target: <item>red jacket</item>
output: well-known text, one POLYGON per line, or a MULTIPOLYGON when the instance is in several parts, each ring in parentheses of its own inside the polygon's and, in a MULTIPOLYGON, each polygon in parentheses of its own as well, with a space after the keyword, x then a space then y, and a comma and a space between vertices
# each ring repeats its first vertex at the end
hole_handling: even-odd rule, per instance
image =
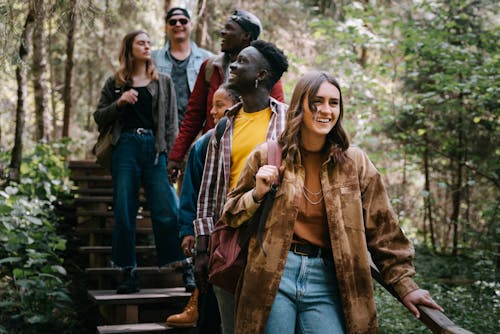
MULTIPOLYGON (((208 85, 205 79, 206 66, 210 58, 204 61, 201 66, 195 85, 189 99, 187 109, 179 131, 179 133, 169 154, 169 160, 182 162, 190 146, 194 141, 199 132, 203 129, 203 133, 214 127, 214 123, 213 119, 210 115, 210 111, 212 107, 213 94, 225 80, 225 68, 228 68, 230 62, 229 57, 225 54, 219 54, 213 61, 214 68, 208 85)), ((279 101, 284 103, 284 95, 281 81, 278 81, 273 88, 270 95, 279 101)))

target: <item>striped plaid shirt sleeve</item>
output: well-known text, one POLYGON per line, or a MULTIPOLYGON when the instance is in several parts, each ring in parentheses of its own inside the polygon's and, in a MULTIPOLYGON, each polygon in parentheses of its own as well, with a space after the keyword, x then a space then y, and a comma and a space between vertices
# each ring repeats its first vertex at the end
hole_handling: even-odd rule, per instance
POLYGON ((196 236, 203 235, 210 235, 214 225, 214 213, 216 204, 217 188, 217 182, 220 178, 222 168, 218 168, 221 164, 214 131, 210 140, 207 153, 200 191, 197 204, 197 217, 193 223, 196 236))

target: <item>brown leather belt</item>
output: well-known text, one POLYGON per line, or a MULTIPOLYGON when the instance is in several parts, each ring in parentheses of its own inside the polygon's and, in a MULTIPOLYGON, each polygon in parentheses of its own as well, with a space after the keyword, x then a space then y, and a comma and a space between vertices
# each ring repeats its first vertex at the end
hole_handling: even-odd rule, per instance
POLYGON ((333 260, 331 250, 326 250, 319 247, 311 244, 301 243, 296 243, 292 242, 289 250, 298 255, 310 257, 320 257, 326 259, 333 260))

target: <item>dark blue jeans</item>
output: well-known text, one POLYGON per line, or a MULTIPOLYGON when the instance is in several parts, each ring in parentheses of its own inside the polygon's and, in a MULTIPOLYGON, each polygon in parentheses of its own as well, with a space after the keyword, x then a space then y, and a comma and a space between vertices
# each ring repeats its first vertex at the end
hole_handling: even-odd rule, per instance
POLYGON ((178 199, 174 189, 169 183, 166 169, 167 159, 165 154, 161 153, 155 166, 155 137, 150 134, 142 134, 123 132, 113 152, 112 163, 112 173, 114 197, 114 225, 112 241, 112 260, 114 265, 123 268, 129 268, 136 267, 136 219, 139 203, 138 199, 141 182, 143 183, 147 201, 151 214, 152 224, 156 247, 158 266, 163 266, 169 263, 186 258, 181 250, 177 224, 178 206, 178 199))

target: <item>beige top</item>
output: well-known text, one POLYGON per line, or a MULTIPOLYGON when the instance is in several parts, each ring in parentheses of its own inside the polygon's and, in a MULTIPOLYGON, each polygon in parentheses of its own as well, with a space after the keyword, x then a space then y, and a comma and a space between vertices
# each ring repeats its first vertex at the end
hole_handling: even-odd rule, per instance
POLYGON ((299 206, 298 215, 294 227, 294 239, 307 242, 325 249, 330 249, 328 225, 323 194, 321 187, 320 174, 321 165, 324 161, 324 152, 308 152, 301 148, 302 163, 305 170, 305 179, 299 206))

